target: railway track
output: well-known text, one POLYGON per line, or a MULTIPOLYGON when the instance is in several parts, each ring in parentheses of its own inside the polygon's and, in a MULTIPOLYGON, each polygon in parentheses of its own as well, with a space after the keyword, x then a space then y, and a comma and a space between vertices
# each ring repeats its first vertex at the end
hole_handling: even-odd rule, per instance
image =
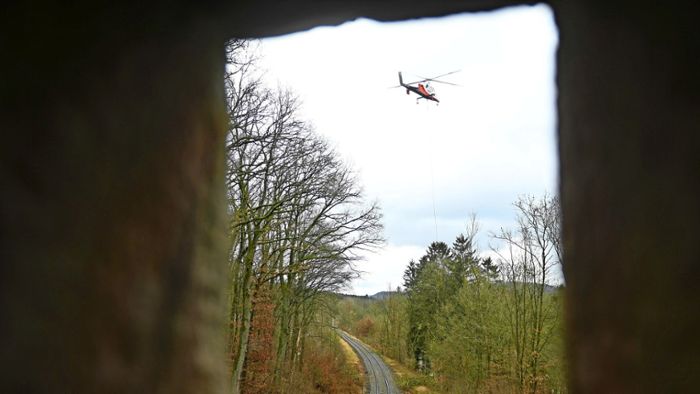
POLYGON ((376 353, 371 350, 363 343, 344 332, 339 330, 340 335, 351 347, 360 358, 365 367, 367 379, 366 392, 370 394, 401 394, 394 382, 392 372, 383 360, 376 353))

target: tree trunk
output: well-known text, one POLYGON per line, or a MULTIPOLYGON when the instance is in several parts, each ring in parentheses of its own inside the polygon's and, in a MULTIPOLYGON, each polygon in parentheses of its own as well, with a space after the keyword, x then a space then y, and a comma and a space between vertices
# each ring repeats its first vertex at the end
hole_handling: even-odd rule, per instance
POLYGON ((252 298, 249 294, 243 302, 242 319, 242 327, 238 342, 238 348, 236 361, 231 383, 232 393, 237 394, 241 392, 241 384, 248 347, 252 317, 252 298))

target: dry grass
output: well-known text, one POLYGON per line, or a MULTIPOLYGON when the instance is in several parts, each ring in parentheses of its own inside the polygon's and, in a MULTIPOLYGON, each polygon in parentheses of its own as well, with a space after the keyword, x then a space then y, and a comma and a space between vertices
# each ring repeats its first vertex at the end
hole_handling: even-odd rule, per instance
POLYGON ((397 386, 406 394, 414 394, 427 393, 438 394, 442 392, 435 388, 436 385, 431 377, 419 373, 391 358, 381 355, 381 356, 385 362, 392 370, 396 379, 397 386))
POLYGON ((364 392, 365 376, 364 371, 364 367, 356 353, 352 349, 348 343, 343 340, 339 335, 338 339, 345 355, 347 365, 351 371, 351 373, 353 376, 353 381, 357 382, 356 389, 353 393, 361 394, 364 392))
MULTIPOLYGON (((384 356, 370 345, 358 338, 348 333, 348 335, 364 343, 369 348, 379 354, 392 371, 394 375, 397 386, 406 394, 411 394, 426 393, 439 394, 442 392, 434 388, 436 385, 431 377, 419 373, 391 358, 384 356)), ((357 356, 347 344, 341 340, 344 345, 352 354, 354 358, 359 364, 362 372, 362 364, 357 356)))

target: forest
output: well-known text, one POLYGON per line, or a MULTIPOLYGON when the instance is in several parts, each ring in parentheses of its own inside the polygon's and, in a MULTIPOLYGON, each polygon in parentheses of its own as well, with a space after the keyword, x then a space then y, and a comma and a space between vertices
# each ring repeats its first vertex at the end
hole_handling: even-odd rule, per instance
POLYGON ((331 326, 333 293, 342 289, 359 274, 354 268, 358 251, 376 248, 382 241, 381 213, 378 206, 365 201, 353 172, 339 158, 337 154, 313 129, 311 124, 298 117, 298 101, 292 92, 282 89, 270 89, 263 84, 255 64, 254 51, 248 51, 249 41, 236 40, 229 44, 227 54, 226 96, 230 122, 226 139, 229 259, 227 344, 232 391, 248 393, 292 392, 347 392, 356 376, 345 368, 345 359, 331 326))
POLYGON ((408 262, 403 279, 403 288, 380 293, 373 297, 343 297, 338 304, 340 326, 370 344, 384 356, 419 373, 410 379, 399 379, 400 388, 410 392, 417 387, 430 388, 435 392, 462 393, 488 392, 495 393, 513 393, 566 392, 563 334, 563 285, 557 272, 561 259, 561 246, 559 240, 559 206, 556 198, 545 196, 540 198, 522 197, 514 203, 518 228, 490 235, 492 249, 490 254, 481 253, 475 246, 479 225, 475 215, 470 220, 465 233, 458 235, 450 247, 445 242, 433 242, 419 260, 408 262))
POLYGON ((239 393, 360 393, 363 383, 361 371, 350 362, 335 329, 341 328, 355 335, 398 366, 411 371, 411 379, 398 377, 401 388, 409 393, 419 386, 434 392, 565 392, 562 334, 562 303, 560 221, 558 198, 523 196, 514 202, 518 227, 490 235, 489 253, 477 249, 479 223, 476 214, 469 218, 465 231, 450 244, 434 241, 419 260, 406 262, 403 286, 376 299, 340 295, 359 274, 355 265, 361 253, 380 247, 384 241, 380 206, 366 200, 354 172, 299 113, 299 102, 292 91, 265 86, 250 41, 234 40, 228 44, 225 83, 229 123, 226 138, 226 175, 228 256, 226 349, 232 392, 239 393))

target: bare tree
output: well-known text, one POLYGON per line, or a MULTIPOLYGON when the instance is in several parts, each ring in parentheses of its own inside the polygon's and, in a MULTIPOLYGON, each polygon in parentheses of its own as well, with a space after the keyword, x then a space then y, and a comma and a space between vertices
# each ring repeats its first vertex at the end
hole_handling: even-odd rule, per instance
MULTIPOLYGON (((226 140, 228 201, 231 245, 229 254, 230 276, 230 319, 229 342, 232 364, 232 385, 235 393, 245 386, 248 391, 270 390, 257 384, 241 385, 246 380, 267 376, 265 354, 275 358, 269 365, 274 365, 276 378, 282 369, 293 370, 303 356, 305 333, 321 303, 322 293, 343 288, 357 275, 354 265, 360 250, 372 248, 381 242, 381 216, 377 204, 366 204, 356 178, 333 150, 315 133, 310 125, 298 118, 298 100, 291 92, 279 89, 273 90, 263 86, 252 64, 252 57, 238 56, 233 52, 227 85, 227 98, 231 120, 226 140), (260 317, 260 313, 270 313, 269 302, 274 302, 275 336, 277 345, 273 354, 254 343, 255 356, 249 354, 250 338, 270 338, 254 324, 268 324, 269 319, 260 317), (255 368, 250 367, 251 359, 258 363, 255 368)), ((247 45, 236 42, 240 51, 247 45)))
POLYGON ((560 217, 557 199, 546 195, 540 199, 529 196, 520 197, 514 204, 516 209, 518 226, 515 231, 503 229, 497 234, 492 234, 493 239, 501 242, 491 248, 498 254, 501 274, 510 291, 508 309, 511 333, 515 351, 515 374, 522 389, 536 392, 542 378, 540 361, 542 352, 553 333, 558 310, 553 304, 546 302, 546 292, 551 290, 555 267, 561 263, 561 246, 559 228, 560 217))

